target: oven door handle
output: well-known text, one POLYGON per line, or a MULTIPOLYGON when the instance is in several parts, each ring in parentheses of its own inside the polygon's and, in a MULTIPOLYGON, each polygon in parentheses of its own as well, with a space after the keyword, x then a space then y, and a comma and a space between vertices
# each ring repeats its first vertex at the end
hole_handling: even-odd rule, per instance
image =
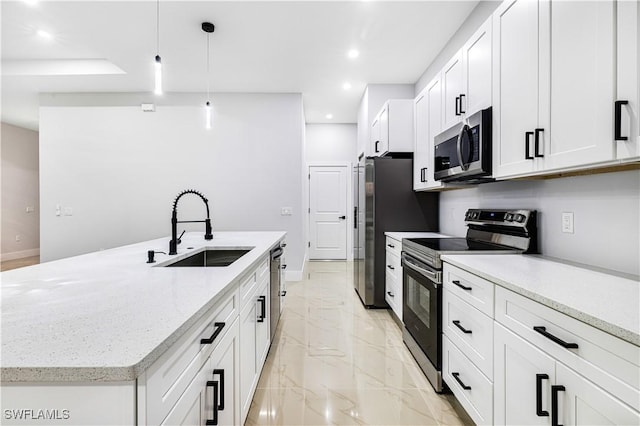
POLYGON ((419 273, 436 282, 438 281, 438 273, 422 268, 418 265, 410 260, 409 256, 402 252, 402 264, 407 267, 419 273))

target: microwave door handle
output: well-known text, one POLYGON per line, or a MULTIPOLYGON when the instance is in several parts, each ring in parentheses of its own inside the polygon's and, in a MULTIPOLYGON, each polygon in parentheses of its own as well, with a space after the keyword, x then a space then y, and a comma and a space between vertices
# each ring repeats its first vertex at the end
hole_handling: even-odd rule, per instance
POLYGON ((433 280, 433 281, 437 281, 438 278, 436 273, 420 267, 416 264, 408 259, 407 255, 403 254, 402 255, 402 260, 404 265, 417 272, 433 280))
POLYGON ((462 170, 466 170, 463 162, 462 153, 462 137, 464 130, 464 124, 458 135, 457 142, 457 153, 459 164, 462 170))

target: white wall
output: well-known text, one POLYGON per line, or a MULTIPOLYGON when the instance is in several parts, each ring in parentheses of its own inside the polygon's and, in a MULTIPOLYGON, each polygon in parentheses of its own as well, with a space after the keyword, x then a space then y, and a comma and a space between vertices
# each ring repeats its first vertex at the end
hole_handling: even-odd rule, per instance
POLYGON ((1 191, 1 260, 8 260, 37 255, 39 251, 40 228, 39 217, 39 173, 38 132, 14 126, 3 122, 0 129, 1 191), (27 213, 26 207, 32 207, 34 211, 27 213), (16 242, 16 236, 21 240, 16 242))
MULTIPOLYGON (((200 189, 209 199, 214 230, 221 230, 287 230, 287 261, 290 271, 302 270, 304 251, 302 204, 303 140, 304 126, 301 94, 217 94, 213 99, 214 129, 205 130, 201 94, 165 95, 154 113, 140 112, 140 100, 150 101, 147 95, 41 95, 40 123, 41 199, 41 250, 44 261, 169 235, 172 202, 179 192, 188 188, 200 189), (73 216, 55 216, 56 205, 73 208, 73 216), (293 207, 293 216, 281 216, 281 207, 293 207)), ((204 219, 204 207, 196 196, 188 196, 181 199, 178 211, 180 219, 204 219)), ((205 232, 203 224, 180 224, 180 228, 205 232)))
POLYGON ((333 161, 344 162, 353 162, 356 157, 357 129, 356 124, 306 124, 306 162, 329 162, 333 161))
MULTIPOLYGON (((331 165, 346 165, 347 169, 347 223, 352 223, 353 218, 349 214, 353 211, 352 178, 352 166, 356 161, 357 129, 356 124, 306 124, 305 144, 306 160, 308 165, 318 164, 331 165)), ((353 254, 353 235, 352 228, 347 225, 347 260, 352 260, 353 254)), ((308 196, 305 200, 305 209, 308 209, 310 201, 308 196)), ((308 189, 309 180, 307 180, 306 185, 308 189)), ((307 219, 306 224, 308 229, 309 223, 307 219)))
POLYGON ((440 228, 443 233, 460 236, 465 236, 464 213, 469 208, 521 208, 538 210, 540 216, 538 222, 540 241, 540 251, 544 255, 640 276, 640 171, 621 172, 535 181, 522 181, 500 182, 480 185, 474 188, 443 192, 440 196, 440 228), (574 212, 575 233, 571 234, 561 232, 561 212, 574 212))

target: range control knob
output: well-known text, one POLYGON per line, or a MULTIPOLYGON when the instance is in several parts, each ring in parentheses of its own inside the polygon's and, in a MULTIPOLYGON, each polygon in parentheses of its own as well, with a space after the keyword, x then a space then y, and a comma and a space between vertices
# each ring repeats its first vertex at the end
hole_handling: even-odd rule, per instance
POLYGON ((517 214, 519 215, 516 215, 516 219, 515 220, 519 223, 523 223, 525 220, 526 218, 527 217, 521 214, 517 214))
POLYGON ((505 216, 505 221, 513 221, 513 214, 509 213, 508 212, 505 216))

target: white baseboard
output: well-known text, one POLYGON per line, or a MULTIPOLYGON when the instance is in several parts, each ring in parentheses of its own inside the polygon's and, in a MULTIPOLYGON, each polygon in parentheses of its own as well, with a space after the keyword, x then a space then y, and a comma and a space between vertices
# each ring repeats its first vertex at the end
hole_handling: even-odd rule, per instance
POLYGON ((6 261, 25 258, 30 257, 37 256, 40 254, 40 250, 38 247, 37 249, 33 249, 14 252, 0 254, 0 261, 6 261))

